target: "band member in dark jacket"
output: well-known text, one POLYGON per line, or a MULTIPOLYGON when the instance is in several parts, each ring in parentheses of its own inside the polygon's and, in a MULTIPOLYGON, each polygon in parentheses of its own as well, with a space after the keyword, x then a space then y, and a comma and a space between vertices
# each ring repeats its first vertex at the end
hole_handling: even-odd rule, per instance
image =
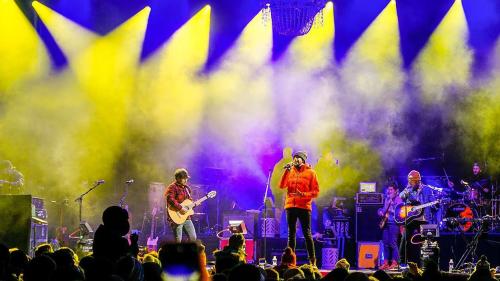
MULTIPOLYGON (((181 204, 184 200, 188 199, 192 200, 191 193, 191 188, 187 184, 189 177, 187 169, 177 169, 174 174, 175 181, 168 186, 164 195, 167 203, 167 207, 179 212, 184 215, 189 210, 187 208, 182 206, 181 204)), ((185 222, 181 224, 177 224, 168 216, 168 220, 172 228, 173 232, 176 242, 181 242, 183 230, 187 233, 189 241, 196 241, 197 237, 196 233, 195 228, 192 222, 191 217, 188 217, 185 222)))
POLYGON ((386 196, 383 207, 378 210, 378 214, 382 219, 380 224, 383 233, 382 237, 384 248, 384 264, 379 268, 383 270, 390 269, 394 269, 398 267, 399 254, 398 253, 399 248, 397 243, 400 232, 400 227, 396 223, 394 219, 395 211, 395 206, 402 203, 402 199, 398 195, 398 190, 395 184, 392 183, 387 186, 386 196))
POLYGON ((479 163, 473 163, 472 174, 464 182, 462 179, 461 183, 465 186, 468 193, 467 199, 471 201, 469 203, 477 205, 481 216, 487 215, 491 215, 491 200, 492 196, 491 187, 489 176, 484 173, 483 172, 479 163))

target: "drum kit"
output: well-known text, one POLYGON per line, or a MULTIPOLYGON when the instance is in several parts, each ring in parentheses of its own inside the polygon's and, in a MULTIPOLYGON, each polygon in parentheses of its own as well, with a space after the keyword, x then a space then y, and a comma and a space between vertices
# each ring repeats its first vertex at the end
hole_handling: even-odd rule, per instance
MULTIPOLYGON (((458 192, 453 190, 438 188, 439 189, 435 194, 436 198, 439 199, 450 198, 449 203, 440 205, 440 213, 442 217, 440 224, 441 231, 451 231, 472 232, 476 231, 480 226, 483 221, 489 221, 493 214, 491 213, 493 200, 485 198, 481 192, 477 189, 468 187, 462 192, 458 192)), ((493 220, 495 223, 497 220, 493 220)))

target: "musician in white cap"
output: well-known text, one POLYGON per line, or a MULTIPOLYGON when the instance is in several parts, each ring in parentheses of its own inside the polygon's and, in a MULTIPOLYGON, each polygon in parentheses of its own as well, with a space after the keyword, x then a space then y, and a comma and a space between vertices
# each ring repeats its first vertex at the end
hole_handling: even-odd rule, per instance
MULTIPOLYGON (((419 256, 420 250, 418 246, 413 245, 410 241, 411 237, 420 232, 420 225, 434 222, 435 212, 438 208, 436 203, 434 205, 424 208, 422 215, 419 216, 406 223, 402 236, 400 247, 400 253, 401 263, 405 263, 406 261, 419 262, 419 256)), ((432 190, 430 187, 421 182, 421 176, 419 172, 413 169, 408 175, 408 183, 406 188, 399 195, 405 204, 413 206, 420 206, 424 204, 430 203, 435 201, 432 190)))

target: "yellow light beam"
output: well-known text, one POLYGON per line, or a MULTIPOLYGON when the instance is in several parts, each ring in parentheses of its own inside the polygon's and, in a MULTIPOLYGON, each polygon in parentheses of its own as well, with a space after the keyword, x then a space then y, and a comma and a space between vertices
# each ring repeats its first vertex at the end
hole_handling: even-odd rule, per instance
POLYGON ((456 0, 440 24, 431 36, 427 44, 415 61, 412 71, 414 83, 420 86, 424 98, 427 103, 441 103, 449 97, 447 93, 447 89, 467 88, 470 81, 470 72, 472 60, 472 52, 467 44, 468 34, 468 30, 466 20, 461 1, 456 0))
POLYGON ((291 57, 300 69, 322 69, 331 64, 332 55, 332 43, 334 39, 334 28, 333 11, 334 7, 332 2, 328 2, 322 10, 323 18, 323 24, 319 23, 317 18, 315 24, 307 34, 295 38, 290 47, 287 55, 291 57))
POLYGON ((127 131, 127 126, 132 98, 135 92, 139 61, 150 8, 146 7, 110 33, 103 37, 97 39, 91 46, 70 62, 72 68, 85 91, 94 110, 87 127, 83 129, 78 137, 81 141, 81 146, 89 150, 81 155, 83 159, 82 163, 85 171, 90 171, 104 173, 111 173, 114 164, 122 151, 122 147, 127 131), (100 155, 95 158, 91 155, 100 155))
POLYGON ((245 159, 237 163, 224 163, 236 168, 251 169, 255 170, 259 177, 265 181, 267 174, 261 172, 255 152, 264 149, 262 145, 274 127, 274 109, 272 100, 271 89, 272 70, 269 65, 272 49, 272 25, 262 25, 262 12, 258 12, 245 27, 230 49, 221 58, 218 64, 209 75, 207 83, 207 99, 206 106, 207 130, 217 136, 215 141, 220 143, 228 149, 234 152, 234 159, 245 159), (234 128, 230 130, 221 130, 221 128, 234 128))
POLYGON ((51 32, 59 46, 63 48, 64 54, 68 56, 70 60, 76 56, 80 55, 82 51, 89 47, 98 37, 97 34, 74 22, 37 1, 33 1, 32 6, 43 22, 51 32))
POLYGON ((0 94, 2 94, 17 82, 18 82, 44 74, 50 69, 50 61, 48 55, 35 30, 13 0, 0 0, 0 37, 2 41, 0 45, 0 94))
POLYGON ((234 44, 221 59, 222 69, 229 65, 224 65, 225 61, 229 63, 231 67, 235 67, 235 63, 242 66, 254 68, 259 67, 267 63, 271 56, 272 48, 272 24, 262 24, 263 12, 261 11, 248 23, 234 44))
POLYGON ((398 21, 395 1, 390 1, 384 9, 362 35, 347 55, 342 67, 343 78, 348 88, 360 94, 368 100, 379 99, 382 97, 385 99, 391 99, 390 95, 396 94, 402 85, 404 78, 404 74, 401 70, 401 66, 402 60, 400 52, 400 40, 398 26, 398 21))
POLYGON ((159 151, 154 151, 152 157, 157 159, 163 155, 169 155, 169 164, 173 159, 186 160, 186 154, 193 153, 196 140, 196 136, 203 115, 204 87, 198 73, 207 60, 208 53, 211 7, 207 5, 199 11, 172 35, 170 39, 144 62, 140 70, 140 80, 135 101, 136 108, 132 124, 133 128, 146 136, 163 140, 168 140, 168 145, 163 146, 159 144, 159 151))
POLYGON ((382 152, 382 161, 392 161, 406 154, 411 148, 411 141, 393 135, 393 124, 398 120, 405 106, 407 99, 404 89, 405 73, 401 70, 402 60, 400 49, 400 40, 396 5, 396 1, 390 1, 377 17, 356 42, 347 55, 339 71, 340 83, 347 94, 339 96, 340 103, 349 105, 347 110, 340 108, 347 117, 350 123, 356 123, 358 128, 357 136, 369 141, 373 152, 382 152))
POLYGON ((138 65, 150 8, 146 7, 107 35, 99 36, 87 31, 83 28, 39 3, 33 5, 69 60, 69 71, 78 81, 74 84, 75 102, 79 102, 84 109, 80 113, 85 117, 85 121, 79 124, 80 128, 72 135, 74 146, 81 148, 72 154, 75 167, 84 179, 86 175, 100 174, 104 177, 110 175, 114 164, 122 151, 122 144, 126 135, 130 101, 135 89, 138 65))

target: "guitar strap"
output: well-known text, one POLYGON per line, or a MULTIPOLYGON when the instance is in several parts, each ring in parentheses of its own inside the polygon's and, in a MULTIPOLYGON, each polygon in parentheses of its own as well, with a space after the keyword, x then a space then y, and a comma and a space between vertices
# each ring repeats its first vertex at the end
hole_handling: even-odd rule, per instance
POLYGON ((192 199, 191 195, 189 190, 191 189, 186 185, 187 186, 184 186, 185 189, 189 199, 190 197, 192 199))

